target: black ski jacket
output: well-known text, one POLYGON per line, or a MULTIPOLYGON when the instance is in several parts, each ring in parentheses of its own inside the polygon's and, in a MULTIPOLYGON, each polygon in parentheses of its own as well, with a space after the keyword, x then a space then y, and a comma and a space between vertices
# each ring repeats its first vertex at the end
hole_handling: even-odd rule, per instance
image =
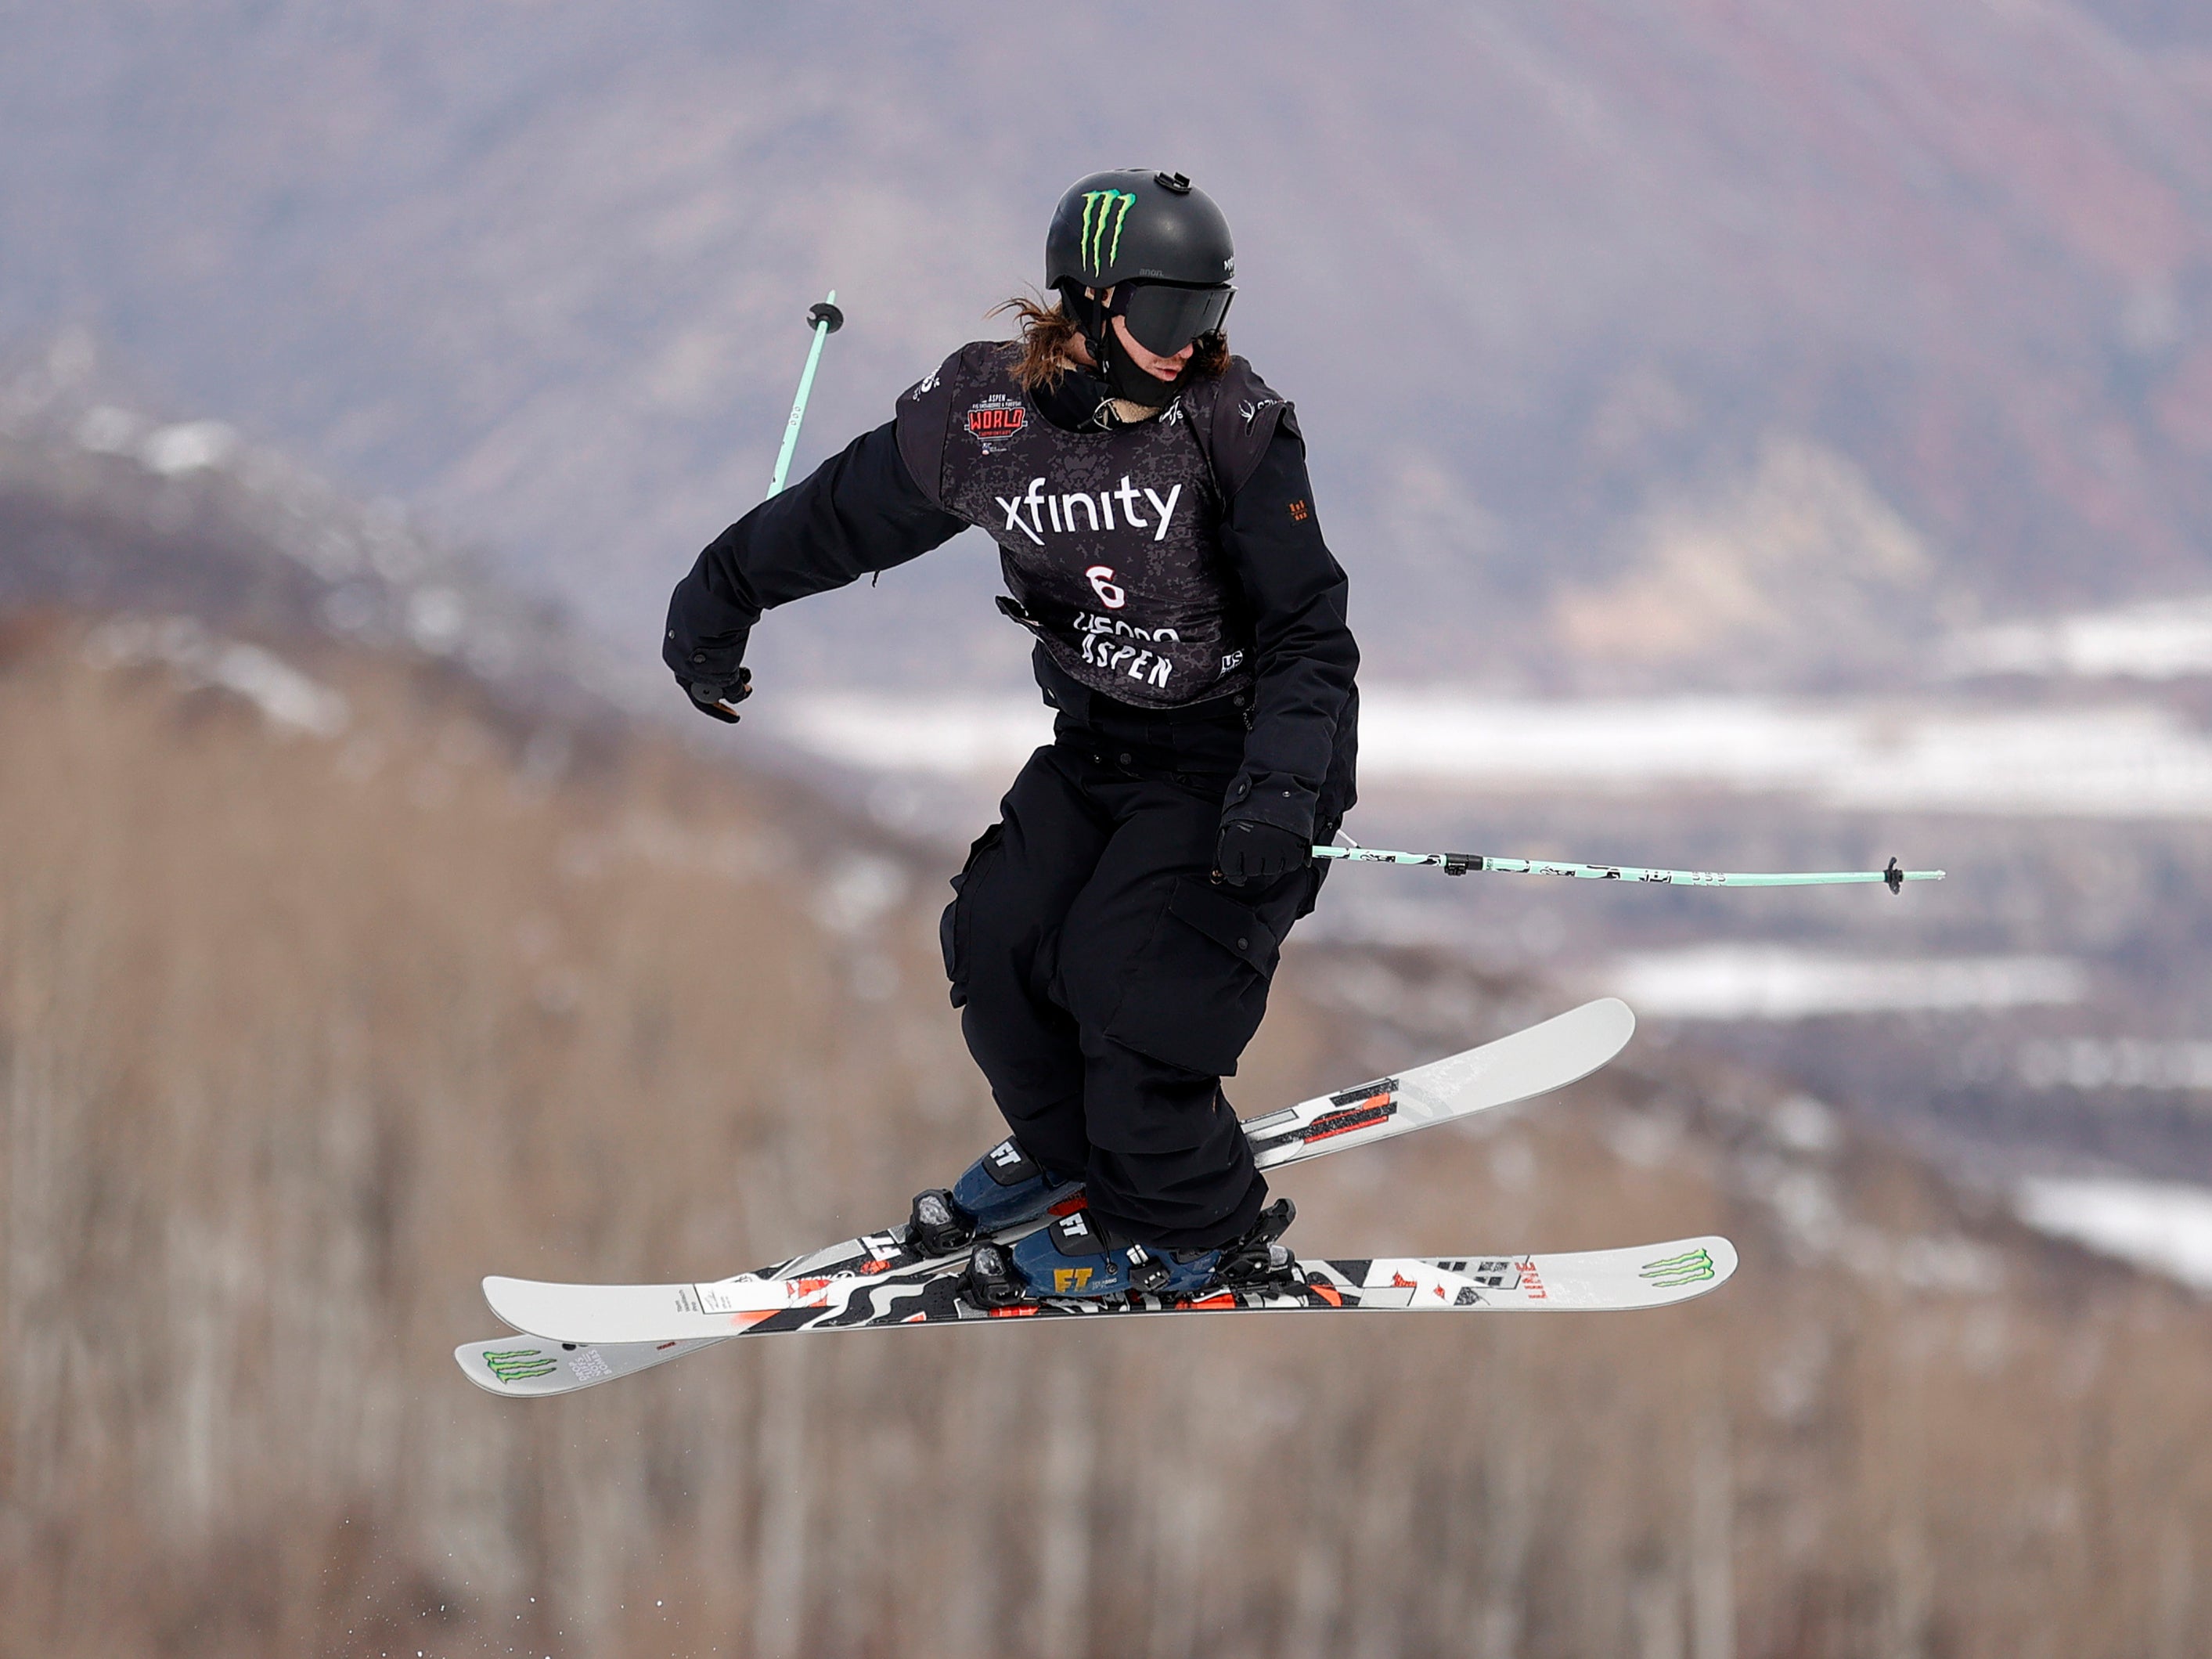
MULTIPOLYGON (((1041 636, 1035 668, 1048 700, 1065 715, 1081 707, 1115 723, 1189 720, 1243 725, 1243 766, 1225 792, 1224 819, 1266 821, 1302 836, 1330 834, 1355 800, 1358 648, 1346 623, 1347 579, 1324 543, 1313 501, 1302 439, 1291 405, 1267 397, 1264 441, 1246 441, 1242 478, 1213 477, 1218 515, 1210 527, 1235 642, 1249 653, 1229 691, 1164 709, 1157 695, 1140 704, 1076 684, 1041 636)), ((750 630, 765 610, 913 560, 975 523, 991 532, 1000 526, 944 509, 915 477, 896 419, 859 437, 803 482, 750 511, 708 546, 672 594, 663 656, 680 682, 734 679, 750 630)), ((1032 409, 1063 432, 1079 433, 1097 402, 1090 377, 1072 375, 1054 392, 1029 397, 1032 409)), ((901 398, 902 410, 936 383, 933 375, 901 398)), ((1037 622, 1004 599, 1000 605, 1035 629, 1037 622)), ((1239 359, 1234 368, 1259 385, 1239 359)))

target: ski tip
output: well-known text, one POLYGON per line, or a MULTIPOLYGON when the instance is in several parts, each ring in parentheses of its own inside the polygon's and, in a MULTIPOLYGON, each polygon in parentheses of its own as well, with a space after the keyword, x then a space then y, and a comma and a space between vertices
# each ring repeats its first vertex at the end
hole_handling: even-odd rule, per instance
POLYGON ((793 1297, 820 1296, 828 1280, 743 1279, 699 1284, 638 1285, 550 1282, 488 1275, 482 1283, 491 1311, 515 1331, 562 1344, 615 1345, 732 1335, 792 1304, 793 1297))
POLYGON ((1584 1004, 1576 1012, 1588 1013, 1594 1018, 1601 1019, 1618 1027, 1623 1045, 1632 1036, 1636 1026, 1636 1017, 1630 1006, 1619 998, 1608 996, 1596 999, 1584 1004))
POLYGON ((560 1285, 504 1276, 487 1275, 480 1282, 487 1306, 501 1321, 519 1333, 561 1340, 561 1334, 534 1328, 534 1325, 544 1323, 550 1299, 548 1292, 558 1292, 560 1285))
POLYGON ((1595 1047, 1602 1049, 1602 1057, 1592 1064, 1593 1070, 1618 1055, 1633 1036, 1637 1023, 1634 1012, 1626 1002, 1616 997, 1607 996, 1591 1000, 1542 1024, 1553 1027, 1568 1022, 1579 1028, 1595 1047))
POLYGON ((504 1319, 505 1316, 500 1312, 501 1302, 509 1299, 514 1289, 526 1287, 531 1282, 497 1275, 486 1275, 480 1281, 481 1291, 487 1304, 494 1313, 504 1319))

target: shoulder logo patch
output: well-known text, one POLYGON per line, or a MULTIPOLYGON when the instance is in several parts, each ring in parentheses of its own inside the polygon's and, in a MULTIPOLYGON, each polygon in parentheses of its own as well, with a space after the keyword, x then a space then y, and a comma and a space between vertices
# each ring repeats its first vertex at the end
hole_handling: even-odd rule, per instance
POLYGON ((1289 502, 1289 514, 1294 522, 1305 523, 1310 517, 1310 511, 1308 502, 1302 498, 1289 502))
POLYGON ((988 453, 1016 437, 1024 428, 1027 411, 1020 400, 1003 394, 994 394, 970 406, 965 415, 965 427, 988 453))

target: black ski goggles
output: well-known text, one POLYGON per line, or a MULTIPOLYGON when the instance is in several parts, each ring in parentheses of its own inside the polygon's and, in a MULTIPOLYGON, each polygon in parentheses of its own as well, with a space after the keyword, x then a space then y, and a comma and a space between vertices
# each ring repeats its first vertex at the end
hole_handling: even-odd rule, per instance
POLYGON ((1202 335, 1219 331, 1236 291, 1232 286, 1195 287, 1162 283, 1124 283, 1116 289, 1110 310, 1125 319, 1133 337, 1148 350, 1162 356, 1172 356, 1202 335))

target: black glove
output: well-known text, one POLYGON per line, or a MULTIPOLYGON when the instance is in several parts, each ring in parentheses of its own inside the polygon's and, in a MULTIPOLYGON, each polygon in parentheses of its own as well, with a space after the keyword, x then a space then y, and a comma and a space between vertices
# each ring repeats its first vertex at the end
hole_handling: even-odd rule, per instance
POLYGON ((1224 822, 1221 827, 1215 860, 1217 873, 1230 884, 1241 887, 1251 882, 1265 885, 1307 864, 1311 858, 1310 838, 1265 822, 1239 819, 1224 822))
POLYGON ((750 669, 739 666, 733 680, 724 682, 679 679, 692 699, 693 706, 711 717, 726 723, 737 723, 740 717, 727 705, 738 704, 751 695, 750 669))
POLYGON ((679 613, 695 580, 690 577, 677 589, 663 645, 664 661, 699 710, 724 723, 736 723, 738 717, 723 704, 734 705, 750 695, 750 674, 742 665, 750 630, 741 629, 702 638, 691 633, 679 613))

